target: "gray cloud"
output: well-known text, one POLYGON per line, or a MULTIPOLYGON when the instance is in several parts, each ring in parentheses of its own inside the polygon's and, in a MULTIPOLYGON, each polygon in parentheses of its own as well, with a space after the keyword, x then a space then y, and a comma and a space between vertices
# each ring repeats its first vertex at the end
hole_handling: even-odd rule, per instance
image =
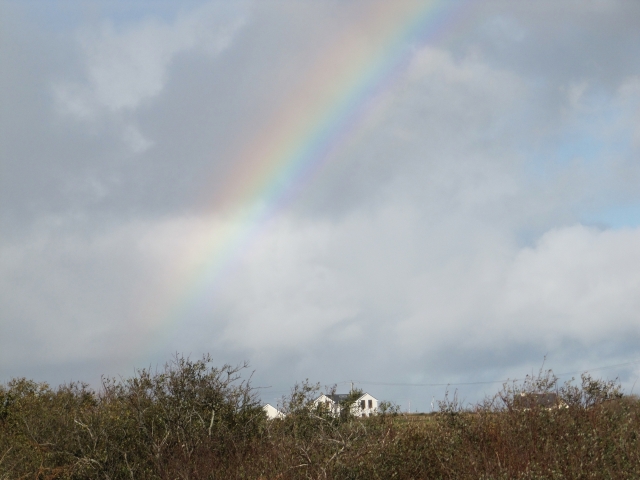
MULTIPOLYGON (((547 353, 550 366, 567 371, 634 359, 637 336, 638 225, 612 229, 600 212, 637 205, 639 80, 635 5, 628 2, 563 2, 530 4, 487 2, 466 13, 465 33, 440 44, 416 46, 410 63, 357 138, 335 156, 293 201, 237 251, 231 249, 225 269, 211 283, 199 274, 217 253, 212 245, 238 224, 239 217, 209 201, 244 164, 238 152, 268 125, 342 31, 355 28, 368 3, 298 2, 272 4, 205 3, 174 11, 127 12, 125 20, 113 15, 46 30, 16 3, 4 9, 1 47, 2 149, 0 268, 0 373, 61 381, 83 376, 93 381, 102 373, 127 373, 131 367, 162 361, 174 351, 196 354, 210 350, 220 362, 252 360, 258 382, 280 390, 307 376, 328 383, 345 380, 433 383, 497 379, 531 372, 547 353)), ((373 385, 378 395, 424 407, 441 389, 405 390, 373 385)), ((464 390, 471 399, 494 389, 493 385, 464 390)), ((632 368, 615 372, 632 383, 638 372, 632 368)))

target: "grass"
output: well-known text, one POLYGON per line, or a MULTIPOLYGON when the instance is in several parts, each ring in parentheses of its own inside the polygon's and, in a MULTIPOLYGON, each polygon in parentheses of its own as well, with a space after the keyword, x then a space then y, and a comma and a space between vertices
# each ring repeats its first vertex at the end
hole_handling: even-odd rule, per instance
POLYGON ((282 404, 287 416, 284 420, 267 421, 252 385, 241 377, 245 366, 213 368, 208 357, 195 361, 178 356, 161 371, 140 370, 132 379, 105 379, 99 392, 79 383, 55 387, 17 378, 0 387, 0 479, 212 479, 221 478, 282 479, 325 478, 348 479, 415 479, 617 479, 640 478, 640 401, 623 395, 618 384, 582 376, 577 385, 571 382, 560 385, 550 370, 517 384, 507 384, 496 395, 472 406, 462 406, 454 394, 440 401, 438 412, 428 415, 400 415, 397 408, 386 402, 380 415, 363 419, 348 415, 337 417, 311 406, 319 387, 305 382, 295 386, 282 404), (556 393, 558 404, 550 408, 528 404, 524 409, 522 399, 533 393, 556 393))

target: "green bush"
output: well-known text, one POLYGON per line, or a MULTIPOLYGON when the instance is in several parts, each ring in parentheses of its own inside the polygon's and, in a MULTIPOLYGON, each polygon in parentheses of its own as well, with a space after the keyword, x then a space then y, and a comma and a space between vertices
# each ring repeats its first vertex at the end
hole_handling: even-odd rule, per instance
POLYGON ((121 380, 109 378, 103 380, 103 387, 98 394, 82 384, 64 385, 55 390, 46 385, 22 379, 13 380, 0 390, 0 429, 2 433, 0 471, 4 479, 31 476, 38 478, 161 478, 176 470, 187 472, 197 465, 203 453, 228 458, 241 454, 245 443, 260 434, 266 421, 254 391, 248 382, 241 380, 239 373, 246 366, 214 368, 209 366, 210 358, 206 355, 202 360, 194 361, 178 356, 161 371, 139 370, 133 378, 121 380))
POLYGON ((282 402, 285 419, 268 421, 258 402, 256 391, 241 376, 247 366, 213 368, 208 355, 197 361, 177 356, 160 371, 140 370, 130 379, 106 378, 98 392, 79 382, 55 388, 25 379, 15 379, 0 387, 0 480, 23 478, 48 479, 186 479, 244 478, 428 479, 617 479, 640 478, 640 403, 636 397, 623 396, 618 382, 597 380, 585 374, 576 385, 571 381, 561 385, 550 370, 528 378, 524 382, 508 384, 496 395, 470 407, 461 404, 454 392, 439 402, 439 411, 431 415, 402 415, 392 403, 382 403, 378 415, 361 419, 350 414, 349 404, 361 394, 357 391, 342 406, 343 416, 314 405, 320 387, 306 381, 295 386, 282 402))

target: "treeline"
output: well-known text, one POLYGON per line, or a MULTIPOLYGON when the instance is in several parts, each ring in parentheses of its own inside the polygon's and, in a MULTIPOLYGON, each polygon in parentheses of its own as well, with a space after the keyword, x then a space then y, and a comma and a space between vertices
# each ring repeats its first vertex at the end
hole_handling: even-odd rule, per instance
POLYGON ((640 404, 635 398, 623 396, 619 384, 583 376, 576 386, 572 381, 561 385, 549 370, 518 384, 505 385, 499 393, 474 406, 463 406, 454 395, 439 402, 439 411, 433 415, 405 416, 387 402, 378 416, 358 419, 347 414, 335 417, 325 410, 312 408, 319 386, 306 383, 296 385, 283 401, 284 419, 267 421, 255 389, 241 376, 246 366, 215 368, 208 357, 195 361, 178 356, 161 371, 140 370, 130 379, 106 379, 98 392, 79 382, 54 388, 24 379, 15 379, 0 387, 0 479, 289 479, 318 478, 341 479, 580 479, 584 478, 617 479, 640 478, 640 404), (553 394, 554 405, 539 405, 534 401, 522 402, 542 394, 553 394))

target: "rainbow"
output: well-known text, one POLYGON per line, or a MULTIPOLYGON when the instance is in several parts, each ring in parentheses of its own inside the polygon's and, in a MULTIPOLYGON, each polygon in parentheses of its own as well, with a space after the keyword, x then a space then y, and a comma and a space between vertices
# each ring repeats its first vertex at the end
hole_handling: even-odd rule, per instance
MULTIPOLYGON (((179 325, 202 298, 210 298, 227 272, 257 240, 270 221, 301 195, 340 152, 344 152, 366 131, 375 115, 386 105, 385 101, 408 67, 417 48, 427 43, 435 43, 452 31, 454 25, 458 25, 470 1, 414 1, 393 0, 374 4, 363 3, 363 20, 357 28, 343 34, 304 77, 297 92, 291 94, 288 101, 257 136, 241 151, 234 162, 235 170, 230 176, 224 190, 206 198, 213 211, 226 210, 233 219, 233 226, 212 234, 208 240, 195 248, 201 261, 178 283, 183 285, 163 321, 166 325, 179 325)), ((166 334, 165 328, 155 328, 166 334)))

